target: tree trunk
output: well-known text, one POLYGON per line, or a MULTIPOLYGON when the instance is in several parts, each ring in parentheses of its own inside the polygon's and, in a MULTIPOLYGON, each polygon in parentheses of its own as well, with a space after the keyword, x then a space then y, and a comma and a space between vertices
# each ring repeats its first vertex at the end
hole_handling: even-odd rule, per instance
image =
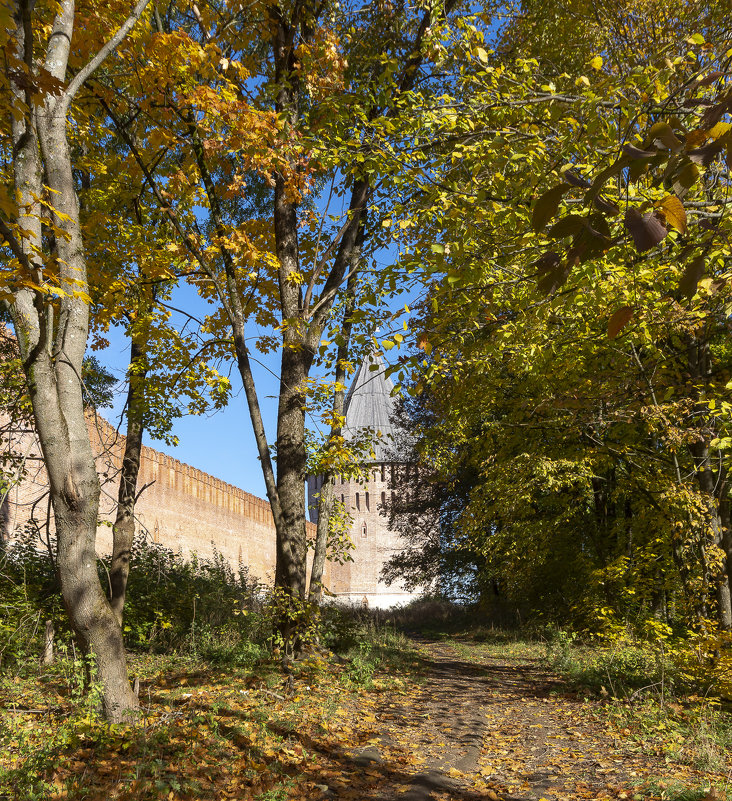
MULTIPOLYGON (((717 616, 720 627, 726 631, 732 631, 732 594, 730 584, 730 567, 724 541, 729 535, 724 526, 721 514, 722 503, 726 496, 727 475, 724 466, 720 463, 716 471, 712 464, 709 443, 715 434, 713 418, 709 420, 706 402, 703 395, 698 398, 697 405, 700 420, 709 422, 700 430, 697 440, 688 446, 694 465, 696 481, 705 503, 707 514, 708 535, 704 533, 702 537, 702 561, 704 572, 710 573, 703 547, 709 542, 721 550, 722 567, 715 576, 709 575, 709 579, 714 583, 717 605, 717 616)), ((691 340, 688 350, 690 372, 695 384, 707 385, 712 378, 713 365, 708 342, 704 337, 691 340)))
POLYGON ((720 502, 720 517, 722 525, 722 547, 726 556, 726 563, 727 581, 732 591, 732 529, 730 517, 730 502, 726 492, 720 502))
POLYGON ((44 649, 41 658, 41 664, 45 666, 50 665, 54 662, 54 639, 55 633, 53 624, 51 620, 45 620, 44 649))
MULTIPOLYGON (((334 475, 332 469, 324 474, 318 501, 318 513, 316 537, 309 591, 309 601, 319 606, 322 601, 323 588, 322 579, 327 553, 328 536, 334 496, 334 475)), ((342 338, 338 346, 336 361, 335 379, 336 387, 333 398, 333 410, 336 421, 331 427, 330 440, 334 441, 341 436, 342 426, 339 422, 343 415, 345 398, 346 364, 348 358, 352 325, 352 315, 355 309, 357 274, 354 268, 349 276, 346 292, 347 293, 341 334, 342 338)), ((355 269, 360 258, 364 227, 363 221, 359 228, 359 233, 352 257, 352 265, 355 269)))
MULTIPOLYGON (((278 531, 276 555, 275 584, 286 595, 285 607, 292 605, 297 612, 297 606, 305 600, 306 552, 305 481, 307 455, 305 443, 305 405, 306 401, 304 389, 307 370, 302 352, 286 347, 282 351, 282 360, 277 433, 277 490, 283 518, 283 531, 278 531)), ((293 633, 293 620, 286 609, 281 629, 287 642, 293 633)))
POLYGON ((729 533, 723 524, 717 492, 725 487, 725 476, 718 476, 712 471, 708 443, 701 441, 689 445, 689 449, 694 459, 696 480, 705 502, 711 543, 722 551, 722 569, 713 578, 717 603, 717 614, 720 627, 726 631, 732 631, 732 595, 730 588, 728 553, 725 547, 728 543, 729 533))
MULTIPOLYGON (((13 100, 12 128, 14 181, 19 211, 16 221, 23 234, 17 238, 12 231, 2 232, 26 274, 14 287, 10 309, 25 371, 36 428, 48 475, 57 535, 57 566, 63 599, 72 626, 84 647, 95 659, 105 713, 112 722, 125 720, 139 708, 128 679, 121 629, 104 594, 97 574, 95 546, 100 488, 84 413, 81 373, 89 326, 88 285, 70 151, 66 133, 67 117, 71 100, 88 75, 111 53, 144 10, 147 0, 141 0, 128 20, 90 62, 79 70, 59 96, 48 95, 40 102, 31 96, 31 82, 10 75, 13 100), (56 232, 50 258, 58 272, 59 291, 57 303, 40 288, 48 284, 41 226, 43 196, 49 197, 49 218, 56 232)), ((45 68, 58 82, 64 82, 73 31, 74 7, 72 0, 63 0, 58 4, 45 58, 45 68)), ((33 16, 31 0, 18 0, 14 6, 16 55, 31 74, 38 68, 33 49, 33 16)))
POLYGON ((144 428, 144 387, 146 375, 146 363, 144 345, 139 336, 133 333, 131 345, 128 398, 127 399, 127 426, 124 452, 119 484, 117 512, 113 528, 113 550, 110 571, 110 605, 121 626, 135 530, 134 516, 144 428))
POLYGON ((317 606, 322 603, 323 587, 322 579, 326 561, 329 530, 334 494, 334 483, 332 475, 329 471, 324 475, 318 495, 318 513, 316 534, 309 589, 308 600, 317 606))

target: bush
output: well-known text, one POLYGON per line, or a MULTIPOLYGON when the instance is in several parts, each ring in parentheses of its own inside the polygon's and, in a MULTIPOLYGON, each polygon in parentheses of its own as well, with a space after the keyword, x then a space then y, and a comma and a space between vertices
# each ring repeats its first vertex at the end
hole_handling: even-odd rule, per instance
POLYGON ((212 643, 216 638, 212 632, 219 632, 223 651, 229 650, 234 641, 261 640, 264 634, 260 612, 262 589, 243 566, 236 574, 227 561, 219 554, 210 559, 202 559, 194 555, 188 559, 160 545, 139 541, 133 550, 126 605, 124 631, 127 646, 134 650, 152 651, 195 650, 206 642, 212 643))
MULTIPOLYGON (((222 556, 217 554, 212 559, 186 558, 162 546, 141 541, 134 546, 125 611, 124 630, 126 646, 133 651, 197 653, 209 659, 235 663, 249 662, 261 653, 261 647, 272 634, 272 625, 262 601, 263 590, 244 567, 235 573, 222 556)), ((44 622, 48 618, 54 623, 57 639, 68 644, 71 636, 51 555, 55 550, 53 542, 50 549, 43 548, 37 530, 31 527, 0 555, 0 670, 36 665, 43 648, 44 622)), ((108 581, 108 567, 100 560, 99 575, 104 587, 108 581)))
MULTIPOLYGON (((15 541, 0 552, 0 670, 19 669, 30 662, 36 663, 42 650, 45 629, 44 621, 48 619, 66 622, 54 565, 47 550, 38 550, 41 543, 36 527, 29 525, 15 541)), ((56 627, 59 634, 68 636, 68 628, 63 625, 56 627)))
POLYGON ((578 633, 561 630, 552 631, 547 642, 547 658, 552 667, 574 684, 622 698, 644 691, 662 693, 674 690, 680 683, 680 671, 661 644, 638 640, 629 636, 622 637, 610 645, 602 646, 581 644, 578 633))

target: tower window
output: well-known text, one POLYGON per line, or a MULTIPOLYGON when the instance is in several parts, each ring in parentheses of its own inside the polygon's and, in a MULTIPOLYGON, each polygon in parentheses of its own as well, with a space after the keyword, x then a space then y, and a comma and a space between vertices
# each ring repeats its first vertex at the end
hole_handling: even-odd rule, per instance
POLYGON ((355 495, 356 509, 360 511, 360 493, 357 492, 355 495))
POLYGON ((370 509, 370 501, 369 494, 367 491, 365 494, 365 507, 368 512, 370 509))
POLYGON ((385 507, 386 505, 386 492, 382 491, 381 496, 381 503, 382 507, 385 507))
POLYGON ((382 463, 381 468, 381 481, 384 482, 386 481, 386 465, 382 463))
POLYGON ((362 538, 366 538, 367 536, 367 524, 365 521, 362 525, 361 534, 362 538))
POLYGON ((344 494, 341 494, 341 503, 343 504, 345 500, 344 498, 344 494))

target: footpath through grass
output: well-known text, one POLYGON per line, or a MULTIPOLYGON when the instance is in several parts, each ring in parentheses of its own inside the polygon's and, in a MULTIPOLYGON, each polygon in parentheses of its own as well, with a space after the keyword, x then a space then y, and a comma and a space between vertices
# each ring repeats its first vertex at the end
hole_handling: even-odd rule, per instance
POLYGON ((368 626, 360 634, 361 642, 340 658, 326 651, 292 664, 284 674, 277 658, 265 657, 242 664, 215 662, 189 656, 136 656, 131 668, 140 679, 141 720, 136 727, 110 727, 97 718, 95 696, 82 693, 84 665, 67 659, 48 669, 26 669, 0 678, 0 799, 141 799, 252 799, 282 801, 289 799, 460 800, 617 798, 621 801, 667 801, 732 800, 732 724, 729 712, 709 697, 675 695, 647 676, 649 666, 636 654, 582 648, 569 638, 545 642, 496 631, 468 631, 408 639, 388 626, 368 626))

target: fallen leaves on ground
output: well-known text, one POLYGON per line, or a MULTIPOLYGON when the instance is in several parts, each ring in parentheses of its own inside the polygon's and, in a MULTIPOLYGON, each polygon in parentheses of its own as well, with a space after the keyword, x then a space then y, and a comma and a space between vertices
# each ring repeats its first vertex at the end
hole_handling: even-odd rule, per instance
POLYGON ((1 691, 2 721, 0 764, 0 798, 106 799, 118 801, 212 799, 336 799, 369 801, 439 799, 469 801, 608 799, 635 801, 646 799, 700 798, 713 787, 721 788, 707 801, 724 801, 725 774, 703 773, 673 759, 657 744, 648 750, 626 725, 606 714, 601 703, 576 696, 545 670, 535 651, 501 649, 499 653, 473 645, 419 642, 413 672, 383 672, 365 687, 355 686, 345 664, 316 655, 293 666, 294 683, 284 682, 274 663, 251 670, 221 670, 185 662, 139 664, 143 714, 135 727, 108 727, 83 709, 75 709, 62 680, 6 682, 1 691))

